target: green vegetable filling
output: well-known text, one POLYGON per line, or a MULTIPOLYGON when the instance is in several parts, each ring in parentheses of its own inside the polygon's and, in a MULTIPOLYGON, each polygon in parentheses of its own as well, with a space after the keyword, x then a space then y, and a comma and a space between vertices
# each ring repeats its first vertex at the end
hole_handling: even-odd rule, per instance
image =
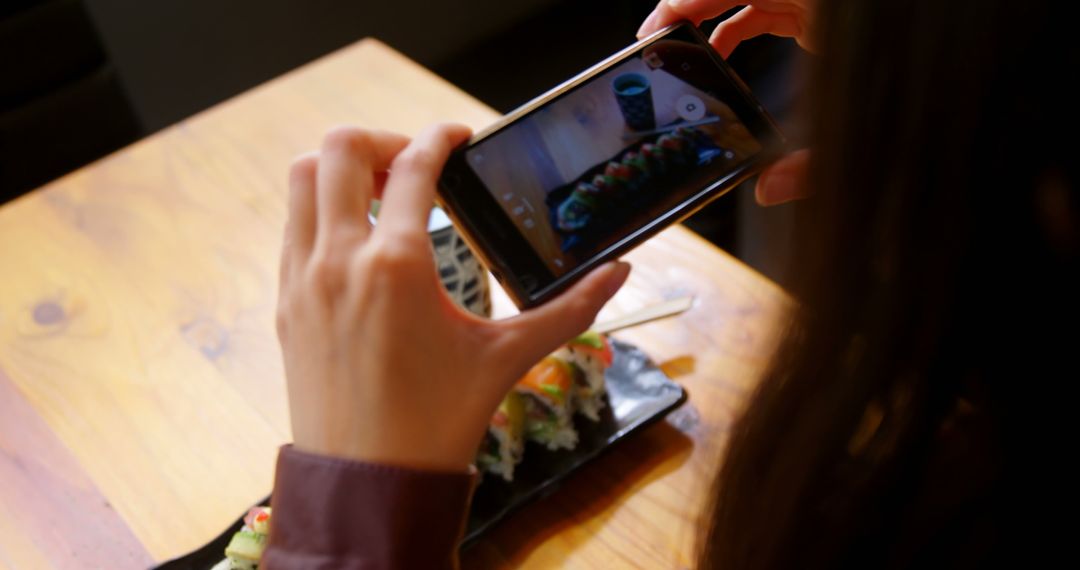
POLYGON ((562 389, 557 386, 551 385, 544 385, 540 387, 543 391, 557 398, 563 398, 563 393, 562 389))
POLYGON ((579 344, 589 346, 598 349, 603 349, 603 340, 600 334, 594 331, 587 331, 575 338, 570 342, 573 344, 579 344))

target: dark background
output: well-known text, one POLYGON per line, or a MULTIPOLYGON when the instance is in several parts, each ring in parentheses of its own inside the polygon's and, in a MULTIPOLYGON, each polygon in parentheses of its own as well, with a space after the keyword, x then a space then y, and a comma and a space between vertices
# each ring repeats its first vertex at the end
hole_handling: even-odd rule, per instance
MULTIPOLYGON (((465 0, 421 3, 348 0, 0 0, 0 199, 2 203, 160 129, 362 37, 375 36, 504 113, 634 41, 634 32, 655 4, 654 0, 465 0)), ((790 205, 765 209, 754 206, 752 182, 712 204, 687 223, 693 229, 782 283, 790 205)), ((763 38, 743 44, 729 60, 791 136, 798 139, 791 106, 797 94, 798 51, 790 40, 763 38)))

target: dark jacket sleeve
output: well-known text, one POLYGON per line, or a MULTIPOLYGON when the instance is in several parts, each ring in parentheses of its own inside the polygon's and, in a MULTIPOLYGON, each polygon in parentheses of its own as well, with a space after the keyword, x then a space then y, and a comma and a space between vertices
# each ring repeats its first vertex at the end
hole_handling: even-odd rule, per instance
POLYGON ((263 556, 261 567, 268 570, 299 569, 338 569, 342 570, 398 568, 456 568, 457 550, 476 477, 475 469, 454 473, 417 470, 331 458, 299 451, 287 445, 279 451, 272 501, 273 512, 268 546, 263 556))

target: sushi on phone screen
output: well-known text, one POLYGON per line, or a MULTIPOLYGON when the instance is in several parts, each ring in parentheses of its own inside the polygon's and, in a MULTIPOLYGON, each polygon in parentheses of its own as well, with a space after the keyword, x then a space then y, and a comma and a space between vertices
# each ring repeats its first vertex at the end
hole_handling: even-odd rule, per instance
POLYGON ((631 58, 468 150, 467 162, 556 277, 620 239, 626 232, 619 230, 643 226, 657 213, 684 199, 671 189, 688 184, 702 184, 714 177, 717 160, 734 168, 763 148, 727 104, 678 77, 678 71, 653 55, 631 58), (642 128, 641 107, 647 107, 640 92, 651 98, 652 128, 642 128), (640 86, 613 86, 616 80, 626 83, 625 77, 645 79, 640 86), (633 99, 620 105, 619 95, 633 99))

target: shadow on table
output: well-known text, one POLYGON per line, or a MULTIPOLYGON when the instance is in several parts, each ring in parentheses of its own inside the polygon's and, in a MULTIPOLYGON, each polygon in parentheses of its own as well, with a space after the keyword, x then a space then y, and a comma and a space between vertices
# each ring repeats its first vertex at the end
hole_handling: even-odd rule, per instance
MULTIPOLYGON (((582 525, 595 526, 606 509, 652 482, 678 469, 689 458, 693 440, 666 421, 661 421, 614 446, 611 450, 570 477, 553 493, 509 516, 486 536, 464 550, 461 555, 462 569, 482 569, 520 566, 530 553, 547 540, 571 527, 582 525)), ((567 540, 557 560, 545 558, 543 564, 559 564, 578 546, 567 540)))

